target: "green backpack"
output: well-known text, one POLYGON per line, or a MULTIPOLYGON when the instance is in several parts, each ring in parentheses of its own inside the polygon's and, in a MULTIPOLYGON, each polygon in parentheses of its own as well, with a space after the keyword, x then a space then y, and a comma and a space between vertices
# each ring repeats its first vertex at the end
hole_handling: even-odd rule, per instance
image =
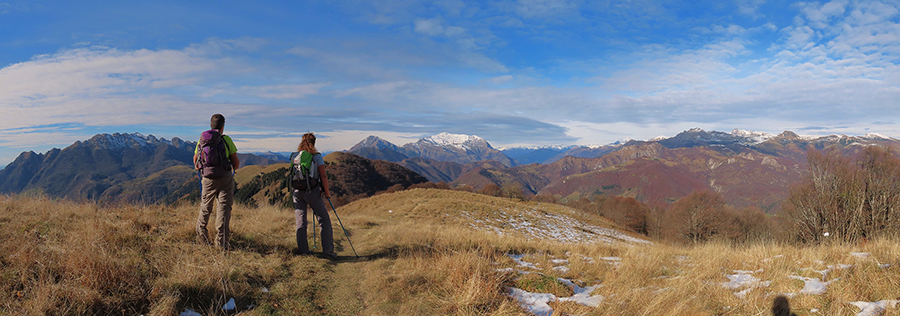
POLYGON ((290 168, 291 176, 290 176, 292 188, 308 192, 320 185, 321 183, 318 173, 318 167, 313 154, 306 151, 301 151, 292 155, 290 168))

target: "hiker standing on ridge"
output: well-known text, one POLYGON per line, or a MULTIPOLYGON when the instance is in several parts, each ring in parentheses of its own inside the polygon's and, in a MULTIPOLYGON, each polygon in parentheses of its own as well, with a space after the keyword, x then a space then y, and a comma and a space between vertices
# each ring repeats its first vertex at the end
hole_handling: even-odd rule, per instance
POLYGON ((215 246, 225 250, 229 250, 230 227, 229 229, 235 186, 233 176, 233 171, 238 169, 240 164, 237 154, 237 149, 230 137, 224 134, 225 117, 221 114, 215 114, 211 117, 210 124, 211 129, 202 133, 195 150, 193 159, 195 167, 202 176, 201 181, 202 188, 200 209, 196 227, 199 241, 204 244, 210 244, 207 227, 208 222, 214 203, 218 203, 216 214, 216 225, 217 233, 215 241, 215 246))
POLYGON ((298 147, 298 153, 291 162, 297 167, 292 169, 291 184, 293 188, 293 202, 295 211, 296 237, 298 247, 294 253, 298 255, 305 255, 310 253, 307 237, 308 220, 306 215, 308 206, 312 208, 313 215, 317 218, 320 229, 321 240, 324 255, 333 258, 337 258, 334 250, 333 231, 330 219, 322 197, 330 199, 330 193, 324 159, 315 147, 316 138, 313 133, 307 133, 302 136, 302 140, 298 147))

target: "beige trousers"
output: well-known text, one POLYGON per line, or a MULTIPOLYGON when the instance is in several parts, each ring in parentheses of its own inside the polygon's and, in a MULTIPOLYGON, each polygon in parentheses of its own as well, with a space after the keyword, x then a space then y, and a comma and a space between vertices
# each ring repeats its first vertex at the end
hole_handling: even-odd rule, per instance
POLYGON ((229 249, 230 227, 230 221, 235 187, 232 173, 217 179, 202 178, 201 183, 202 183, 201 202, 196 228, 199 240, 204 243, 209 244, 209 240, 207 226, 214 204, 218 204, 216 211, 216 224, 217 233, 215 241, 215 246, 225 249, 229 249))

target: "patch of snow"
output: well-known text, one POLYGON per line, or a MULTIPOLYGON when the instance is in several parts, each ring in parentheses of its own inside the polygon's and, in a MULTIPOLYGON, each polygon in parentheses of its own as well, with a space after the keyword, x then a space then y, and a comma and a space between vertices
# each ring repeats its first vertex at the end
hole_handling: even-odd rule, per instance
POLYGON ((827 266, 829 269, 834 270, 842 270, 847 269, 852 267, 854 265, 846 264, 838 264, 834 265, 831 265, 827 266))
POLYGON ((468 149, 467 144, 471 142, 480 142, 485 140, 477 136, 473 135, 455 134, 451 134, 446 132, 442 132, 442 133, 421 139, 424 141, 438 146, 445 147, 453 147, 463 149, 468 149))
POLYGON ((726 275, 729 281, 727 282, 723 282, 722 285, 725 288, 734 290, 746 287, 752 288, 759 287, 768 287, 771 283, 771 281, 762 281, 751 274, 753 273, 762 272, 762 268, 761 270, 753 271, 736 270, 732 271, 736 274, 726 275))
MULTIPOLYGON (((652 244, 650 241, 630 236, 622 232, 612 229, 584 223, 567 215, 548 214, 535 208, 509 214, 506 210, 502 209, 494 213, 500 218, 486 218, 473 220, 470 225, 477 229, 491 230, 495 231, 508 230, 523 234, 526 238, 543 239, 552 239, 560 242, 575 243, 603 242, 610 244, 624 243, 629 244, 652 244)), ((469 216, 468 212, 460 211, 462 215, 469 216)))
POLYGON ((600 259, 605 261, 609 264, 617 268, 621 265, 621 260, 623 260, 619 257, 601 257, 600 259))
POLYGON ((890 137, 877 133, 868 133, 861 137, 864 137, 862 138, 875 139, 890 139, 890 137))
POLYGON ((851 252, 850 254, 856 257, 862 258, 866 258, 870 257, 870 253, 866 252, 851 252))
POLYGON ((557 299, 555 295, 547 293, 533 293, 516 288, 508 287, 509 295, 519 301, 521 306, 531 313, 536 315, 545 316, 551 316, 553 313, 553 309, 548 304, 548 303, 557 299))
POLYGON ((741 137, 749 139, 752 143, 757 144, 764 142, 776 136, 772 134, 758 131, 751 131, 735 129, 730 133, 734 136, 741 137))
POLYGON ((570 262, 566 259, 554 259, 550 260, 550 263, 554 265, 564 265, 569 263, 570 262))
POLYGON ((556 266, 551 269, 561 274, 564 274, 569 272, 571 270, 566 266, 556 266))
POLYGON ((862 310, 855 316, 874 316, 879 315, 883 312, 888 308, 896 308, 896 306, 900 301, 896 300, 884 300, 876 302, 865 302, 861 301, 853 302, 848 303, 860 308, 862 310))
POLYGON ((735 296, 741 299, 744 299, 746 296, 753 288, 752 287, 741 291, 737 292, 734 293, 735 296))
POLYGON ((536 265, 532 263, 523 261, 524 255, 518 255, 508 254, 509 257, 513 259, 513 260, 518 266, 537 270, 541 269, 536 265))
POLYGON ((827 286, 831 283, 840 279, 841 278, 834 279, 830 281, 824 282, 817 278, 804 277, 795 275, 790 276, 790 278, 804 281, 804 287, 799 293, 803 294, 814 295, 819 295, 824 294, 827 290, 827 286))
POLYGON ((600 295, 596 295, 592 296, 590 295, 600 284, 596 285, 587 287, 581 287, 568 280, 562 279, 558 279, 561 281, 569 281, 563 283, 573 288, 574 295, 570 297, 560 298, 559 297, 559 301, 569 301, 577 303, 583 305, 593 307, 597 307, 602 301, 603 297, 600 295))
POLYGON ((611 261, 620 261, 623 259, 619 257, 610 256, 612 257, 603 257, 599 258, 602 260, 611 261))

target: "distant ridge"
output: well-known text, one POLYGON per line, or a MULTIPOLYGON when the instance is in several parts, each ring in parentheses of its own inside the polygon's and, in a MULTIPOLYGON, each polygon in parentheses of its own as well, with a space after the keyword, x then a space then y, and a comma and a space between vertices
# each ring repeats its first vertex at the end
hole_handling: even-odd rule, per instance
MULTIPOLYGON (((491 160, 463 163, 420 157, 406 159, 398 162, 434 182, 442 181, 479 188, 489 184, 521 188, 526 195, 547 194, 569 201, 582 198, 594 199, 599 196, 629 196, 654 206, 667 205, 695 190, 708 190, 720 193, 730 205, 740 207, 754 207, 770 212, 776 212, 794 184, 800 180, 807 167, 806 155, 809 150, 835 150, 848 155, 857 152, 866 146, 876 145, 900 147, 900 141, 877 134, 858 136, 835 135, 823 136, 802 136, 790 131, 774 134, 736 129, 729 133, 692 128, 671 137, 659 137, 648 141, 633 140, 601 146, 540 146, 503 148, 502 151, 519 162, 532 164, 509 166, 491 160)), ((446 144, 436 141, 422 140, 421 143, 446 144)))
MULTIPOLYGON (((15 160, 0 171, 0 193, 41 192, 52 197, 63 197, 75 200, 115 201, 121 199, 137 202, 154 203, 162 199, 170 199, 166 196, 175 191, 185 182, 193 186, 197 178, 192 166, 193 152, 197 142, 189 142, 176 137, 169 140, 139 133, 116 133, 112 134, 98 134, 85 141, 78 141, 63 149, 55 148, 42 155, 31 151, 21 153, 15 160), (157 180, 139 185, 135 181, 152 176, 157 180)), ((243 165, 254 164, 269 164, 275 161, 249 154, 238 153, 243 165)))

